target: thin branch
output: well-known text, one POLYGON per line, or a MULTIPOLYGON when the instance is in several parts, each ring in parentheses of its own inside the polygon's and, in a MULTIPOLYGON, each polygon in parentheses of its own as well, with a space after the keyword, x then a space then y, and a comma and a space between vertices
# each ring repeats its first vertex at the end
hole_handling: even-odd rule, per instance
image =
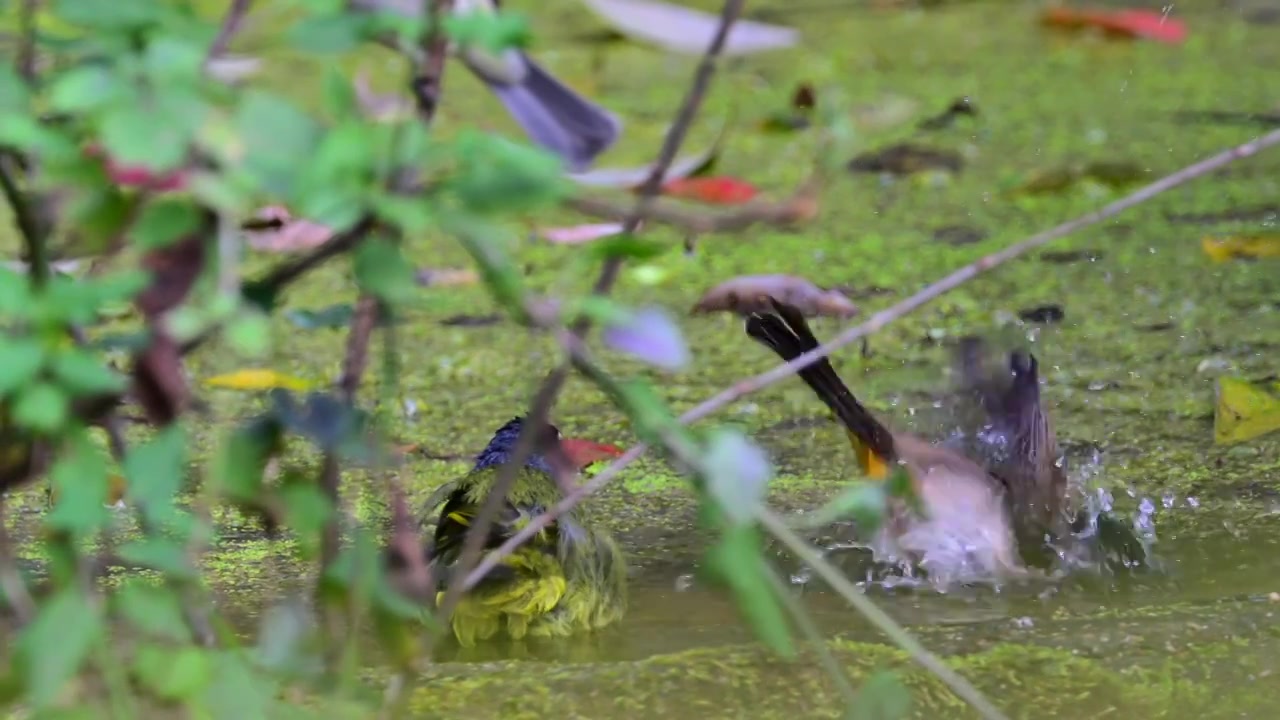
POLYGON ((416 69, 411 82, 411 88, 420 117, 424 123, 430 124, 433 120, 442 96, 445 63, 447 59, 448 38, 443 31, 443 18, 450 14, 454 0, 427 0, 427 33, 423 40, 423 62, 416 69))
POLYGON ((239 29, 252 4, 252 0, 232 0, 231 4, 223 21, 218 34, 210 47, 207 55, 208 59, 215 59, 223 55, 227 50, 233 38, 239 29))
MULTIPOLYGON (((836 349, 874 332, 983 272, 1082 228, 1114 216, 1173 188, 1280 143, 1280 129, 1184 168, 1094 212, 1060 225, 965 266, 856 326, 852 327, 818 348, 757 376, 742 381, 695 406, 680 416, 680 422, 688 424, 704 418, 742 397, 788 377, 836 349)), ((466 578, 466 586, 471 587, 512 552, 608 482, 647 451, 649 445, 639 442, 589 481, 541 515, 534 517, 527 525, 484 558, 466 578)))
MULTIPOLYGON (((439 617, 447 619, 466 588, 473 587, 476 581, 472 577, 494 518, 513 482, 518 471, 533 452, 536 435, 547 422, 552 408, 570 373, 571 365, 566 360, 551 372, 536 392, 510 458, 500 469, 498 477, 466 536, 454 577, 439 608, 439 617)), ((641 187, 635 209, 624 223, 624 232, 633 233, 643 221, 701 106, 714 73, 716 62, 722 52, 733 24, 741 12, 745 0, 726 0, 721 13, 719 26, 703 56, 649 175, 641 187)), ((618 276, 623 260, 615 256, 606 261, 593 287, 592 295, 603 296, 610 291, 618 276)), ((584 317, 575 322, 571 332, 579 340, 590 329, 590 320, 584 317)))
POLYGON ((39 0, 23 0, 21 11, 19 27, 19 46, 17 56, 17 69, 19 74, 26 82, 31 83, 35 80, 35 41, 37 17, 39 5, 39 0))
POLYGON ((771 511, 761 508, 756 517, 765 528, 792 551, 800 560, 813 569, 844 599, 851 604, 904 650, 921 666, 939 678, 959 697, 964 700, 988 720, 1005 720, 1004 714, 988 701, 984 695, 935 655, 928 651, 852 583, 847 578, 793 531, 784 521, 771 511))
POLYGON ((46 281, 49 275, 49 267, 45 244, 45 237, 38 220, 32 211, 28 198, 19 187, 6 162, 0 158, 0 186, 13 213, 14 220, 26 246, 29 270, 32 281, 38 285, 46 281))

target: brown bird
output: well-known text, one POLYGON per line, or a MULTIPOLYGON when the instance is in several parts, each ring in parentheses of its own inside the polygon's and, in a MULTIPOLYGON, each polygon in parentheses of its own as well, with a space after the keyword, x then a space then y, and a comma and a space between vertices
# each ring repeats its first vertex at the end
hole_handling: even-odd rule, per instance
MULTIPOLYGON (((1067 481, 1058 459, 1053 430, 1040 402, 1036 360, 1028 354, 1012 353, 1005 382, 977 378, 977 365, 970 366, 971 386, 987 419, 981 450, 972 457, 906 433, 892 432, 859 403, 825 357, 799 372, 800 376, 845 426, 862 472, 873 479, 886 479, 895 465, 908 471, 920 511, 896 500, 872 547, 892 559, 907 559, 938 579, 1024 575, 1024 559, 1044 544, 1045 535, 1066 529, 1067 481)), ((801 314, 792 307, 774 302, 774 313, 753 313, 746 322, 746 333, 788 362, 820 345, 801 314)))

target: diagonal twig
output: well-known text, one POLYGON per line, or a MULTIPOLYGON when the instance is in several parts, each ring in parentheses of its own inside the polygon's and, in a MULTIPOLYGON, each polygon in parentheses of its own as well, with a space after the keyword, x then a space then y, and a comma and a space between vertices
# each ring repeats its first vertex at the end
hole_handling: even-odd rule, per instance
POLYGON ((252 4, 252 0, 231 0, 230 6, 215 39, 211 45, 207 55, 208 59, 216 59, 226 52, 233 38, 239 29, 252 4))
MULTIPOLYGON (((439 615, 443 620, 449 617, 465 589, 474 586, 471 570, 479 560, 494 517, 514 481, 516 473, 533 452, 535 439, 541 427, 546 424, 553 406, 569 375, 572 366, 566 360, 549 374, 536 392, 510 458, 500 469, 498 477, 467 534, 459 559, 454 580, 450 583, 439 609, 439 615)), ((643 221, 660 189, 664 178, 686 136, 701 106, 733 24, 741 14, 745 0, 725 0, 716 32, 705 51, 650 173, 640 188, 636 207, 623 224, 623 233, 634 233, 643 221)), ((594 296, 607 295, 616 281, 624 260, 615 255, 606 261, 592 289, 594 296)), ((590 328, 590 319, 584 316, 575 322, 570 331, 580 340, 590 328)))

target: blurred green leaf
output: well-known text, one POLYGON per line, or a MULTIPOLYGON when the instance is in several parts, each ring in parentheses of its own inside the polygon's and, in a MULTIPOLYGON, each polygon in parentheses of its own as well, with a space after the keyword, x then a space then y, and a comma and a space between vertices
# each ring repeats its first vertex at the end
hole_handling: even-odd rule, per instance
POLYGON ((158 521, 170 517, 172 504, 183 486, 186 475, 186 445, 188 438, 185 429, 181 424, 175 423, 159 431, 145 442, 129 449, 124 461, 124 469, 128 482, 128 492, 131 497, 140 502, 149 516, 158 521))
POLYGON ((109 487, 106 460, 101 449, 83 431, 76 432, 67 439, 67 448, 50 470, 50 481, 57 495, 53 509, 46 517, 45 522, 50 529, 64 531, 76 538, 83 538, 91 535, 106 525, 110 517, 110 511, 104 506, 108 498, 109 487))
POLYGON ((320 128, 311 117, 283 98, 260 91, 248 91, 237 111, 236 127, 244 142, 245 166, 261 185, 280 191, 291 181, 298 168, 306 166, 319 140, 320 128))
POLYGON ((397 305, 412 300, 417 291, 414 269, 405 258, 398 244, 381 237, 369 237, 355 251, 354 266, 355 276, 360 287, 391 305, 397 305))
POLYGON ((309 609, 302 602, 288 602, 271 606, 263 615, 259 624, 254 659, 259 666, 279 672, 301 672, 321 670, 321 660, 313 654, 306 652, 305 644, 314 622, 309 609))
POLYGON ((6 398, 19 389, 30 385, 38 375, 46 359, 45 347, 32 337, 8 336, 0 344, 0 399, 6 398))
POLYGON ((484 214, 499 212, 521 212, 540 208, 557 202, 569 192, 569 184, 564 178, 560 160, 548 152, 531 146, 517 143, 499 136, 466 130, 459 135, 456 144, 458 170, 449 185, 467 209, 484 214))
POLYGON ((332 505, 324 494, 315 484, 296 477, 287 477, 280 490, 280 497, 285 507, 285 521, 294 532, 308 557, 313 556, 318 550, 318 542, 325 524, 332 515, 333 511, 332 505))
POLYGON ((188 147, 196 129, 196 123, 182 112, 185 108, 168 99, 164 107, 155 103, 131 103, 114 105, 103 113, 99 129, 103 143, 112 159, 122 164, 139 166, 158 172, 174 170, 182 166, 187 159, 188 147))
POLYGON ((205 712, 198 715, 216 720, 243 720, 247 718, 265 718, 279 716, 271 711, 272 700, 277 691, 271 675, 262 672, 252 665, 249 653, 237 650, 221 652, 213 655, 214 667, 212 683, 205 690, 202 706, 205 712))
POLYGON ((205 217, 203 212, 186 200, 161 197, 148 202, 143 208, 140 215, 131 227, 130 234, 137 247, 144 250, 166 247, 175 241, 198 231, 204 223, 205 217))
POLYGON ((12 63, 0 64, 0 114, 26 114, 30 99, 30 91, 25 82, 15 70, 12 63))
POLYGON ((22 426, 44 433, 52 433, 62 428, 69 418, 69 399, 66 393, 57 386, 48 382, 40 381, 24 387, 17 391, 13 411, 16 422, 22 426))
POLYGON ((173 81, 186 81, 193 84, 203 76, 207 50, 200 43, 170 35, 153 37, 148 44, 144 56, 144 66, 146 74, 156 84, 169 88, 173 81))
POLYGON ((717 429, 708 440, 704 458, 706 473, 706 488, 711 497, 719 506, 731 523, 743 525, 753 524, 768 490, 768 483, 774 473, 766 453, 740 432, 730 429, 717 429))
POLYGON ((170 578, 181 580, 193 580, 199 577, 198 573, 187 558, 184 544, 168 538, 147 538, 126 543, 119 548, 118 553, 123 560, 158 571, 170 578))
POLYGON ((117 31, 141 28, 160 21, 164 8, 164 3, 158 3, 137 1, 121 2, 114 0, 55 0, 53 8, 56 15, 69 23, 93 29, 108 31, 117 31))
POLYGON ((446 231, 456 236, 478 265, 482 278, 499 303, 518 317, 524 317, 525 286, 522 275, 500 242, 501 231, 486 221, 461 213, 445 212, 440 215, 440 224, 446 231))
POLYGON ((47 127, 32 117, 26 115, 6 114, 0 116, 0 143, 49 162, 61 161, 80 156, 80 147, 64 132, 47 127))
POLYGON ((896 720, 907 716, 911 705, 910 692, 893 671, 879 671, 866 679, 858 692, 856 700, 848 715, 851 720, 896 720))
POLYGON ((814 528, 823 526, 847 518, 852 519, 860 532, 873 533, 879 528, 886 514, 888 495, 885 491, 885 486, 878 482, 860 482, 847 487, 817 510, 804 518, 804 526, 814 528))
POLYGON ((70 348, 54 356, 51 369, 55 378, 60 381, 62 388, 74 395, 91 395, 122 392, 126 385, 125 378, 105 365, 101 359, 90 352, 79 348, 70 348))
POLYGON ((619 382, 619 390, 622 395, 619 399, 635 425, 635 430, 647 443, 661 443, 663 431, 683 431, 678 428, 674 416, 665 402, 647 381, 636 379, 619 382))
POLYGON ((206 650, 196 647, 166 648, 153 645, 142 645, 136 652, 133 665, 134 674, 143 686, 162 700, 179 701, 192 698, 205 689, 212 680, 212 663, 206 650))
POLYGON ((327 113, 335 118, 345 119, 356 116, 359 108, 358 98, 351 80, 340 68, 331 65, 326 69, 323 82, 323 90, 324 108, 327 113))
POLYGON ((30 278, 23 272, 17 272, 8 268, 0 267, 0 316, 15 316, 24 317, 28 316, 32 300, 30 289, 30 278))
POLYGON ((75 113, 93 110, 109 103, 120 93, 126 89, 119 76, 109 68, 101 65, 80 65, 60 75, 51 83, 49 100, 50 106, 57 111, 75 113))
POLYGON ((273 416, 263 416, 251 419, 233 430, 219 446, 211 465, 210 479, 221 493, 234 500, 249 502, 257 500, 261 492, 265 467, 271 456, 283 443, 283 429, 279 421, 273 416))
POLYGON ((584 255, 596 261, 606 260, 612 258, 621 258, 642 261, 650 260, 663 254, 671 248, 670 244, 647 238, 624 234, 606 237, 589 244, 584 255))
POLYGON ((527 18, 519 13, 504 9, 501 13, 496 13, 479 10, 461 13, 454 13, 445 18, 444 29, 451 39, 464 46, 471 45, 492 52, 498 52, 506 49, 527 47, 531 39, 529 24, 527 18))
POLYGON ((407 234, 411 236, 427 232, 434 227, 435 216, 432 206, 421 197, 411 197, 386 194, 378 194, 370 199, 372 208, 379 218, 400 228, 407 234))
POLYGON ((290 44, 300 50, 314 53, 333 54, 342 53, 353 49, 360 42, 366 20, 358 15, 341 12, 331 14, 313 15, 302 20, 292 27, 288 34, 290 44))
POLYGON ((25 683, 28 702, 38 711, 55 701, 66 682, 75 675, 103 631, 101 611, 76 586, 59 590, 51 599, 41 603, 36 616, 29 626, 23 629, 17 641, 16 660, 25 683))
POLYGON ((136 579, 126 581, 120 589, 110 596, 120 614, 139 630, 153 636, 183 642, 190 641, 191 635, 185 619, 181 600, 170 588, 153 585, 149 580, 136 579))
POLYGON ((151 340, 151 333, 145 330, 133 333, 113 333, 105 334, 92 340, 87 344, 89 348, 103 352, 122 351, 132 353, 147 347, 151 340))
POLYGON ((724 528, 722 536, 707 552, 708 569, 732 591, 740 611, 761 641, 788 658, 796 653, 784 610, 765 574, 770 571, 762 556, 762 539, 755 525, 733 524, 724 528))

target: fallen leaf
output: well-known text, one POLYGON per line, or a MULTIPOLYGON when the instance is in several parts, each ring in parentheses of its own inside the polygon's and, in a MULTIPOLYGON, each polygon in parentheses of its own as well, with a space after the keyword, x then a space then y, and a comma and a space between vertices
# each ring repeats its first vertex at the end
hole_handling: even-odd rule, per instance
MULTIPOLYGON (((584 0, 588 7, 614 28, 629 38, 656 45, 668 51, 699 56, 706 51, 720 24, 719 16, 654 0, 584 0)), ((792 28, 739 19, 729 31, 722 54, 726 56, 745 55, 794 46, 799 41, 799 32, 792 28)))
POLYGON ((623 223, 611 222, 609 223, 586 224, 566 227, 542 229, 539 233, 542 237, 552 243, 569 245, 584 244, 602 238, 620 234, 623 229, 623 223))
POLYGON ((1042 16, 1042 25, 1071 30, 1093 29, 1101 31, 1111 38, 1148 39, 1173 44, 1182 43, 1187 37, 1186 23, 1163 12, 1141 9, 1108 10, 1092 9, 1076 9, 1058 6, 1047 8, 1042 16))
POLYGON ((1280 257, 1280 235, 1274 236, 1240 237, 1218 238, 1206 237, 1202 238, 1202 247, 1205 253, 1215 262, 1223 262, 1234 259, 1252 259, 1272 257, 1280 257))
POLYGON ((333 237, 333 231, 329 227, 304 219, 293 218, 288 209, 281 206, 270 206, 260 209, 244 227, 243 231, 250 246, 259 251, 282 253, 293 252, 310 249, 323 244, 333 237))
POLYGON ((479 274, 472 268, 440 268, 438 269, 423 269, 418 271, 416 275, 416 281, 418 285, 426 287, 452 287, 473 285, 479 282, 479 274))
POLYGON ((622 455, 623 451, 616 446, 609 444, 603 444, 583 439, 571 438, 562 438, 560 442, 562 448, 579 471, 596 462, 616 458, 622 455))
POLYGON ((847 318, 859 312, 858 307, 844 295, 837 290, 825 290, 802 278, 781 274, 771 275, 741 276, 722 283, 707 291, 691 310, 695 313, 720 312, 732 312, 745 315, 755 312, 768 312, 772 310, 770 299, 795 307, 806 316, 829 316, 847 318))
POLYGON ((938 170, 957 173, 963 168, 963 160, 958 153, 906 143, 900 143, 877 151, 861 154, 852 159, 848 165, 849 171, 857 173, 885 173, 901 176, 909 175, 921 172, 938 170))
POLYGON ((244 369, 208 378, 203 382, 207 387, 211 387, 236 390, 255 391, 278 389, 285 389, 299 391, 307 389, 312 385, 304 380, 269 369, 244 369))
POLYGON ((1214 423, 1215 443, 1221 445, 1240 443, 1280 429, 1280 399, 1244 380, 1227 377, 1219 377, 1217 385, 1217 398, 1214 423))
POLYGON ((757 189, 748 182, 735 178, 723 176, 676 179, 668 182, 662 188, 663 195, 684 199, 693 200, 708 204, 723 205, 738 205, 751 201, 758 193, 757 189))
MULTIPOLYGON (((646 182, 652 171, 652 164, 637 168, 598 168, 586 171, 565 174, 572 182, 588 187, 626 189, 634 189, 646 182)), ((718 158, 721 143, 725 135, 728 124, 724 123, 715 139, 706 150, 693 154, 676 158, 670 165, 664 175, 665 182, 685 178, 710 171, 718 158)))

